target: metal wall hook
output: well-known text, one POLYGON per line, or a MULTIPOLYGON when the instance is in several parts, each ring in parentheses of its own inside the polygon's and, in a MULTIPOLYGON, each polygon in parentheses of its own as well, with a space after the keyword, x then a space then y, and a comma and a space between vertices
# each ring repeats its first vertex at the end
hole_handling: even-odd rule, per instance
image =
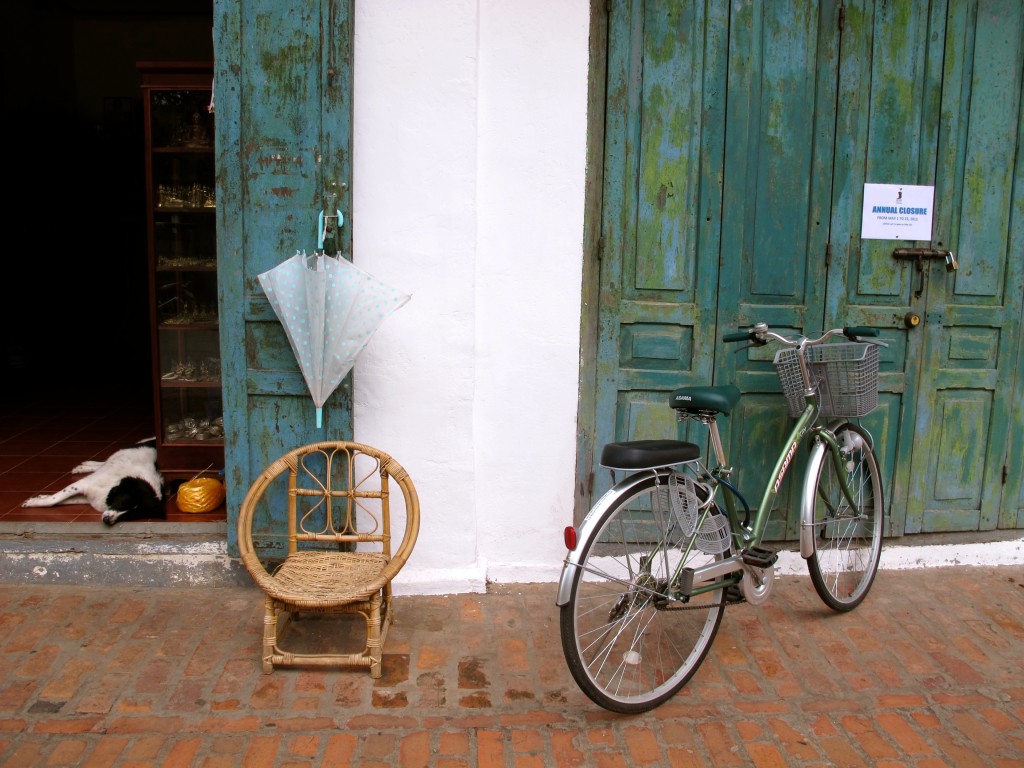
MULTIPOLYGON (((344 224, 344 217, 337 205, 339 194, 336 190, 338 185, 331 182, 329 190, 325 192, 325 209, 320 211, 318 221, 318 250, 323 250, 327 239, 335 237, 337 233, 344 224), (324 211, 334 211, 333 215, 324 211)), ((345 189, 348 185, 342 184, 340 188, 345 189)))
POLYGON ((336 209, 334 214, 327 214, 321 209, 318 220, 318 250, 323 250, 326 239, 333 238, 344 223, 344 217, 340 210, 336 209))

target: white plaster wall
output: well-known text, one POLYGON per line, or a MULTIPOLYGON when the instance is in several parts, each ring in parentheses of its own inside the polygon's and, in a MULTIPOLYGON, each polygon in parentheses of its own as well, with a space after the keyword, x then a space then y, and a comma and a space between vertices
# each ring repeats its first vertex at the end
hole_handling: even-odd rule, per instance
POLYGON ((354 263, 412 295, 411 301, 386 321, 355 365, 355 438, 390 452, 411 474, 420 496, 422 524, 415 551, 395 590, 408 593, 483 591, 487 581, 520 582, 556 580, 564 550, 561 531, 572 519, 578 374, 589 17, 589 0, 360 0, 356 3, 353 215, 354 263))

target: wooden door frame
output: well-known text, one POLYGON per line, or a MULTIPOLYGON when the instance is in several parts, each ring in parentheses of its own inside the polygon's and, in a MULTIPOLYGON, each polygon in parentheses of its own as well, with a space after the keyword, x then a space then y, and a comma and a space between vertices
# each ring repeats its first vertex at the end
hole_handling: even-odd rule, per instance
POLYGON ((594 472, 593 460, 596 425, 597 361, 598 337, 600 313, 599 298, 600 258, 603 201, 608 35, 608 6, 605 0, 590 0, 589 69, 588 77, 586 162, 580 339, 579 390, 577 422, 577 447, 573 523, 579 523, 591 506, 594 472))

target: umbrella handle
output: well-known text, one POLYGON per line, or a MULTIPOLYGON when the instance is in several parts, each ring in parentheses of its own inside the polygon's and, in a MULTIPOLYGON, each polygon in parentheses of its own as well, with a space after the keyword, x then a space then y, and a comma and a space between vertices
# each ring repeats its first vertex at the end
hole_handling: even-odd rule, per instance
POLYGON ((318 219, 318 249, 322 250, 324 247, 324 242, 327 234, 328 226, 328 219, 337 218, 337 226, 340 230, 344 223, 344 218, 340 210, 336 210, 336 215, 332 217, 325 216, 325 212, 321 209, 318 219))

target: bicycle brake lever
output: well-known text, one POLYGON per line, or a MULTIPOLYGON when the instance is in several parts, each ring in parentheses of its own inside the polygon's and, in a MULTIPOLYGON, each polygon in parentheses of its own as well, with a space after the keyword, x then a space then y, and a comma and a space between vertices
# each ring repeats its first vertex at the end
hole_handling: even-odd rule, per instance
POLYGON ((769 343, 766 341, 753 340, 750 344, 734 349, 734 353, 738 353, 742 351, 750 348, 754 348, 766 346, 769 343))
POLYGON ((860 343, 872 344, 875 345, 888 348, 889 344, 880 339, 872 338, 855 337, 853 341, 860 343))

